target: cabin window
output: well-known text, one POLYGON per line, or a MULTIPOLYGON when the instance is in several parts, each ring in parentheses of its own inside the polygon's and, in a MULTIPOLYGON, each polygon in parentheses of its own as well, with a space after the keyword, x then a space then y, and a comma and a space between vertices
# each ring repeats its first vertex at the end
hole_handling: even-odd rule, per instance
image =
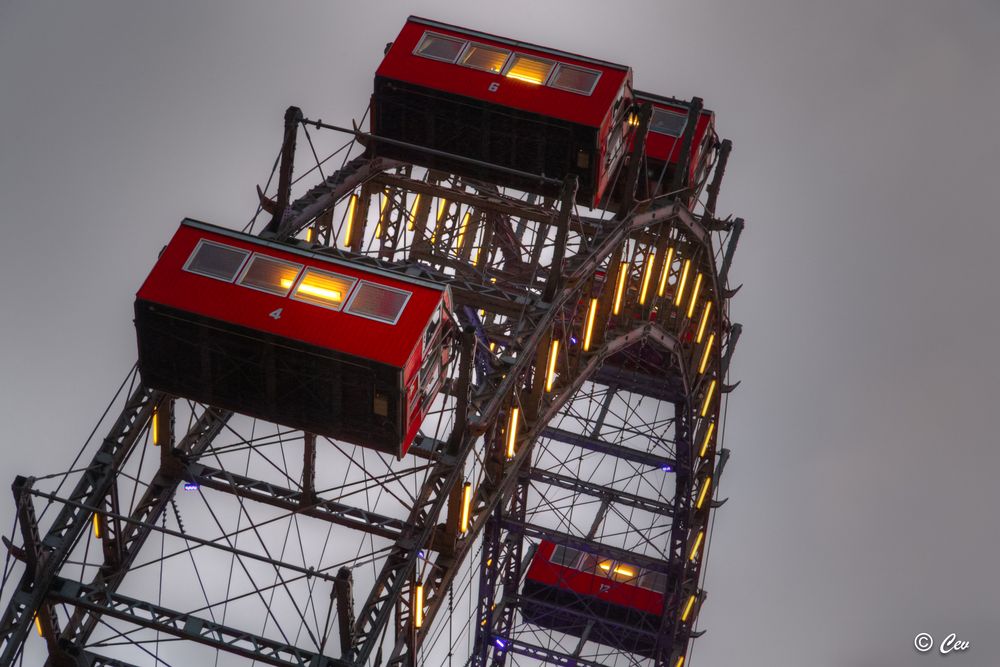
POLYGON ((250 251, 244 250, 202 239, 200 240, 183 268, 187 271, 228 282, 232 282, 238 273, 250 251))
POLYGON ((600 72, 563 63, 559 63, 548 85, 561 89, 585 95, 590 95, 594 89, 600 76, 600 72))
POLYGON ((502 71, 507 59, 511 52, 507 50, 474 42, 469 44, 465 51, 460 58, 460 64, 498 74, 502 71))
POLYGON ((649 128, 649 131, 663 134, 675 137, 680 137, 686 125, 687 115, 659 108, 654 108, 649 128))
POLYGON ((336 310, 341 310, 351 289, 357 282, 356 278, 311 268, 307 268, 303 276, 295 288, 291 298, 336 310))
POLYGON ((635 580, 638 573, 637 567, 620 562, 607 559, 603 559, 598 562, 597 567, 597 573, 603 574, 616 581, 621 582, 631 582, 635 580))
POLYGON ((254 253, 238 281, 238 284, 282 296, 286 296, 294 284, 302 268, 302 265, 254 253))
POLYGON ((360 284, 354 292, 346 309, 348 313, 392 324, 397 322, 411 294, 410 292, 362 280, 360 284))
POLYGON ((639 586, 662 593, 666 593, 667 583, 667 576, 665 573, 647 570, 643 570, 639 580, 639 586))
POLYGON ((566 567, 575 568, 581 554, 579 550, 562 545, 557 545, 553 551, 550 560, 552 563, 566 567))
POLYGON ((514 54, 504 76, 539 85, 544 83, 556 64, 549 60, 526 56, 521 54, 514 54))
POLYGON ((425 32, 415 51, 416 54, 429 58, 454 63, 467 42, 463 40, 435 33, 429 32, 425 32))

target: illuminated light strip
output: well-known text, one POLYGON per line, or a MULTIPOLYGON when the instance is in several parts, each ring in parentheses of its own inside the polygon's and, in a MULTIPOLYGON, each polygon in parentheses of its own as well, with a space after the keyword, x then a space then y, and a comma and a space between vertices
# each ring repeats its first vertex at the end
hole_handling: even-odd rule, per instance
POLYGON ((382 234, 382 227, 385 210, 389 201, 389 195, 387 191, 382 192, 382 201, 380 205, 379 216, 375 231, 375 238, 381 238, 382 234))
POLYGON ((625 565, 619 565, 614 568, 614 573, 627 577, 635 577, 635 571, 629 567, 625 565))
POLYGON ((424 620, 424 588, 422 583, 418 583, 414 590, 413 615, 414 628, 421 628, 424 620))
POLYGON ((325 299, 338 302, 343 300, 343 294, 339 291, 321 287, 304 282, 301 282, 295 293, 304 293, 313 295, 325 299))
POLYGON ((674 248, 669 246, 661 271, 657 293, 661 297, 664 295, 671 270, 674 254, 674 248))
POLYGON ((440 222, 444 212, 448 206, 448 203, 446 199, 440 198, 438 201, 438 209, 436 219, 437 222, 440 222))
POLYGON ((686 622, 693 608, 696 599, 696 595, 691 595, 688 601, 683 614, 682 613, 681 622, 686 622))
POLYGON ((703 279, 703 275, 699 272, 697 275, 694 288, 690 299, 688 309, 686 314, 688 319, 692 318, 693 316, 698 297, 701 289, 703 279))
POLYGON ((507 78, 511 78, 522 81, 538 85, 542 84, 542 79, 528 75, 519 74, 512 72, 508 72, 506 75, 507 78))
POLYGON ((415 223, 416 214, 420 199, 421 195, 417 194, 415 197, 409 213, 409 217, 407 227, 407 229, 411 231, 414 229, 415 223))
POLYGON ((306 238, 307 242, 312 243, 313 239, 314 231, 314 229, 311 225, 306 231, 306 238))
POLYGON ((710 354, 714 341, 715 334, 713 332, 710 336, 704 347, 698 370, 699 375, 704 374, 710 355, 710 354))
POLYGON ((472 496, 472 486, 471 482, 465 482, 463 485, 461 503, 462 501, 459 525, 460 532, 464 534, 468 531, 470 520, 472 496))
POLYGON ((467 226, 471 216, 471 212, 467 210, 462 220, 455 242, 455 252, 457 253, 461 250, 467 226))
POLYGON ((711 486, 711 477, 706 477, 704 481, 701 489, 699 495, 696 505, 696 509, 701 509, 702 506, 706 498, 708 491, 711 486))
POLYGON ((653 253, 647 257, 646 266, 645 264, 643 275, 639 299, 640 305, 645 305, 648 292, 648 289, 656 257, 656 252, 654 248, 653 253))
POLYGON ((352 194, 349 200, 349 204, 346 219, 346 223, 344 237, 344 245, 347 249, 351 246, 353 223, 358 197, 356 194, 352 194))
POLYGON ((704 538, 704 529, 698 533, 698 534, 689 556, 689 561, 694 561, 697 556, 704 538))
POLYGON ((478 262, 480 253, 480 247, 474 246, 472 253, 471 260, 473 267, 478 266, 478 262))
POLYGON ((712 301, 707 301, 701 318, 696 339, 696 343, 702 343, 703 337, 708 321, 712 306, 712 301))
POLYGON ((617 315, 620 313, 623 295, 629 266, 628 262, 622 262, 620 266, 617 283, 613 306, 613 314, 617 315))
POLYGON ((44 635, 37 611, 34 615, 34 623, 36 631, 39 637, 43 637, 44 635))
POLYGON ((519 422, 519 407, 512 407, 508 427, 508 433, 506 455, 507 459, 512 459, 515 455, 515 448, 519 422))
POLYGON ((551 344, 545 384, 545 390, 547 393, 552 391, 559 347, 559 339, 554 339, 551 344))
POLYGON ((717 382, 714 378, 710 384, 707 392, 706 393, 702 408, 700 415, 703 417, 707 415, 716 386, 717 382))
POLYGON ((591 345, 593 328, 595 323, 598 301, 596 298, 592 298, 588 310, 585 327, 583 346, 584 352, 589 351, 591 345))
POLYGON ((681 657, 680 655, 675 665, 675 667, 683 667, 684 662, 686 657, 682 655, 681 657))
POLYGON ((708 449, 714 430, 715 426, 715 422, 711 421, 707 429, 699 455, 699 458, 704 458, 708 449))
POLYGON ((688 275, 690 268, 690 259, 686 259, 684 262, 682 271, 677 291, 675 295, 674 304, 676 306, 680 306, 682 301, 688 275))
POLYGON ((153 446, 159 446, 160 442, 159 435, 159 408, 154 406, 151 419, 151 434, 153 446))
POLYGON ((101 532, 99 517, 97 513, 95 513, 92 518, 93 534, 95 538, 99 539, 102 537, 101 532))

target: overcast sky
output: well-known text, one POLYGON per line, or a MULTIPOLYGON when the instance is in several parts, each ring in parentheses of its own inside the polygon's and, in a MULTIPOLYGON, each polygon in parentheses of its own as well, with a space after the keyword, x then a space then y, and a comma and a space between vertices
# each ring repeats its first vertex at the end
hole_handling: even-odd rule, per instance
MULTIPOLYGON (((254 185, 266 181, 279 143, 283 109, 297 103, 308 115, 344 125, 363 114, 382 50, 412 13, 634 66, 637 87, 677 97, 701 96, 735 146, 719 206, 749 221, 730 277, 746 285, 733 301, 732 316, 745 325, 731 376, 744 382, 731 397, 725 443, 733 452, 719 493, 730 501, 717 513, 700 627, 707 630, 688 663, 696 667, 803 665, 822 667, 996 666, 1000 661, 1000 519, 1000 457, 994 433, 1000 330, 995 274, 1000 198, 1000 3, 996 0, 746 0, 739 2, 352 2, 65 2, 0 0, 0 432, 3 438, 0 481, 65 469, 135 357, 131 299, 157 254, 184 215, 237 228, 254 212, 254 185), (951 632, 972 643, 965 655, 918 655, 912 640, 921 631, 940 639, 951 632)), ((12 523, 13 500, 0 494, 2 531, 12 523)))

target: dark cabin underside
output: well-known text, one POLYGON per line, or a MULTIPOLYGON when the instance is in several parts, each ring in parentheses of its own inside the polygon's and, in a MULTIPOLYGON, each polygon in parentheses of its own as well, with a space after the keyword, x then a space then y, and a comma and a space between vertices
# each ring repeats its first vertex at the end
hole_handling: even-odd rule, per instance
POLYGON ((138 299, 135 304, 135 320, 138 342, 140 375, 147 386, 171 394, 281 424, 289 427, 357 444, 397 456, 401 455, 402 426, 400 369, 156 304, 138 299))
POLYGON ((483 166, 381 142, 369 147, 376 155, 402 160, 439 170, 548 196, 557 196, 560 188, 533 179, 502 172, 488 165, 495 165, 561 180, 567 175, 574 174, 579 178, 577 202, 591 207, 594 195, 598 142, 597 129, 531 113, 525 112, 382 77, 376 77, 373 101, 374 134, 488 163, 483 166))

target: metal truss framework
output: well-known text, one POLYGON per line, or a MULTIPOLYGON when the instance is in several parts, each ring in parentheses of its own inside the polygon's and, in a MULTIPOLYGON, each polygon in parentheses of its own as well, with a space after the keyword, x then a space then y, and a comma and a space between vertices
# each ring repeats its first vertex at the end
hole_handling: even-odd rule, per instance
MULTIPOLYGON (((617 213, 584 218, 574 208, 576 183, 567 179, 558 199, 542 198, 378 158, 355 156, 297 200, 290 197, 298 132, 327 127, 290 108, 286 118, 277 196, 260 202, 272 218, 260 234, 280 242, 304 244, 344 258, 447 283, 456 304, 451 369, 441 396, 404 463, 306 433, 297 433, 147 389, 134 373, 132 391, 70 491, 43 491, 35 480, 19 478, 13 483, 22 547, 7 546, 21 564, 20 580, 2 590, 7 602, 0 624, 0 666, 16 663, 33 625, 46 643, 49 666, 125 665, 138 649, 162 664, 160 634, 271 665, 414 665, 431 650, 452 652, 452 594, 463 590, 472 610, 465 664, 671 665, 686 655, 699 608, 708 516, 726 452, 720 447, 727 368, 740 328, 728 321, 728 272, 743 223, 713 217, 729 143, 721 144, 713 182, 693 184, 660 199, 634 199, 642 151, 633 152, 617 213), (574 638, 523 621, 521 585, 534 547, 541 538, 665 574, 665 608, 652 655, 632 655, 589 641, 591 626, 574 638), (460 525, 464 484, 474 489, 466 531, 460 525), (177 562, 188 568, 184 586, 163 586, 177 562), (201 575, 215 563, 230 572, 225 586, 201 575), (707 185, 708 203, 699 216, 688 207, 707 185), (149 573, 159 569, 158 601, 149 600, 149 573), (202 601, 164 602, 199 587, 202 601), (239 630, 233 623, 261 624, 260 631, 239 630), (333 527, 340 552, 330 557, 333 527)), ((643 110, 638 133, 645 134, 649 110, 643 110)), ((363 144, 379 139, 356 132, 363 144)))

